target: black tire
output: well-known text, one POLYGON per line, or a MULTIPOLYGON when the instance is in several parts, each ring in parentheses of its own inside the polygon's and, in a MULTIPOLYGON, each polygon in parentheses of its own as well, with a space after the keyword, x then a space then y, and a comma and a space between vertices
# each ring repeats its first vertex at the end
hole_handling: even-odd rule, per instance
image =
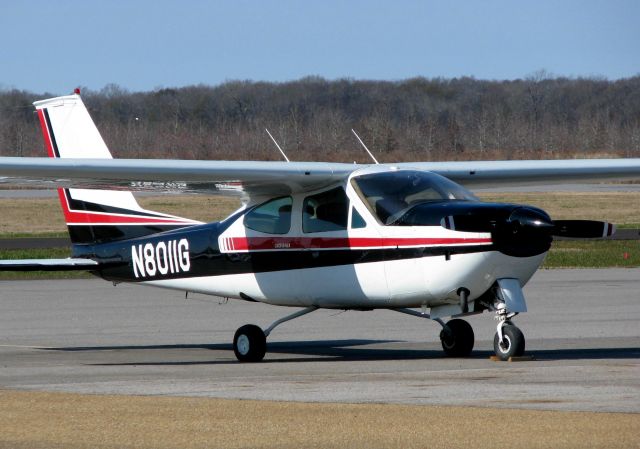
POLYGON ((452 319, 446 325, 446 329, 441 330, 440 337, 443 349, 446 355, 452 357, 465 357, 471 354, 474 344, 474 333, 470 324, 464 320, 458 319, 452 319))
POLYGON ((237 330, 234 336, 233 345, 234 353, 239 362, 259 362, 264 358, 266 351, 266 337, 261 328, 255 325, 244 325, 237 330))
POLYGON ((525 337, 519 328, 512 324, 503 325, 502 331, 504 339, 504 343, 500 343, 497 331, 494 337, 494 350, 497 357, 506 362, 511 357, 518 357, 523 355, 525 350, 525 337))

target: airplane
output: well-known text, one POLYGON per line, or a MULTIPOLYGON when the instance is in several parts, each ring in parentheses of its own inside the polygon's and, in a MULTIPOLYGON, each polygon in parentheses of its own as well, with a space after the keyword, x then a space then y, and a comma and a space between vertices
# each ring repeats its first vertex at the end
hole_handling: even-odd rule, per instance
POLYGON ((540 266, 555 236, 591 238, 611 236, 615 227, 608 222, 581 220, 553 220, 543 209, 525 205, 482 202, 460 183, 470 186, 608 179, 631 179, 640 177, 640 159, 620 159, 362 164, 299 162, 113 159, 77 90, 74 94, 34 102, 49 158, 0 157, 0 176, 56 186, 72 244, 72 256, 67 259, 0 260, 0 270, 84 270, 115 284, 125 282, 301 309, 278 320, 265 329, 250 323, 239 328, 233 337, 233 350, 239 362, 260 362, 267 351, 266 339, 277 326, 322 308, 364 311, 384 309, 438 322, 443 352, 449 357, 467 357, 474 347, 474 331, 464 317, 488 311, 496 313, 495 354, 502 361, 525 354, 525 337, 513 319, 528 309, 522 289, 540 266), (240 197, 242 206, 221 222, 205 223, 141 208, 132 192, 148 190, 173 190, 240 197))

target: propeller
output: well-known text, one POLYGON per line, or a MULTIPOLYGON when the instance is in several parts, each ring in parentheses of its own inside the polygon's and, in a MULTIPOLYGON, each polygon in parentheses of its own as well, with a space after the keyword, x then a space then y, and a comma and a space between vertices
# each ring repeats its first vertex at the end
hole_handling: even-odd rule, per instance
POLYGON ((441 226, 447 229, 456 230, 464 232, 490 232, 501 235, 522 233, 527 235, 540 234, 551 236, 579 238, 601 238, 610 236, 615 233, 615 226, 607 222, 588 220, 553 220, 542 210, 529 207, 519 207, 512 210, 508 216, 501 214, 496 215, 483 213, 476 214, 472 213, 446 216, 441 220, 441 226))

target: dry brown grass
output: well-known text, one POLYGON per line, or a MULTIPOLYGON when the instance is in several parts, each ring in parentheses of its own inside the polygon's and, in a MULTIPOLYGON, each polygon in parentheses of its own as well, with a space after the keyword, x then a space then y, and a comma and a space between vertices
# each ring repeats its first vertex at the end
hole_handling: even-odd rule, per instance
MULTIPOLYGON (((57 198, 38 198, 22 199, 6 198, 0 200, 0 234, 15 233, 66 233, 66 227, 62 211, 57 198)), ((224 218, 240 206, 239 200, 234 199, 200 195, 165 195, 163 196, 145 196, 138 198, 140 204, 150 210, 154 210, 205 222, 215 221, 224 218)))
POLYGON ((138 198, 139 203, 145 208, 205 222, 217 221, 225 218, 241 206, 238 199, 225 197, 201 195, 163 195, 165 196, 142 197, 138 198))
POLYGON ((636 192, 609 192, 605 193, 593 192, 565 192, 537 193, 486 193, 478 195, 485 201, 510 202, 521 204, 527 204, 539 207, 548 212, 554 219, 583 219, 604 220, 619 224, 640 223, 640 200, 636 192))
MULTIPOLYGON (((571 219, 575 218, 607 220, 617 224, 640 223, 640 200, 634 192, 581 193, 560 192, 556 193, 528 193, 480 194, 482 199, 488 201, 511 202, 538 206, 550 213, 554 219, 571 219)), ((0 234, 13 233, 29 233, 66 232, 66 228, 60 207, 56 198, 38 198, 34 199, 0 199, 0 234)), ((240 205, 238 199, 201 195, 167 195, 161 196, 144 196, 139 198, 140 204, 145 208, 207 222, 219 220, 226 217, 240 205)))
POLYGON ((323 404, 170 397, 108 396, 33 392, 0 391, 0 447, 13 449, 28 448, 218 448, 427 448, 492 448, 509 447, 532 448, 637 448, 640 419, 639 414, 566 412, 372 404, 323 404))
POLYGON ((23 199, 6 198, 0 200, 0 234, 13 233, 35 233, 66 232, 66 227, 61 207, 57 198, 45 198, 23 199))

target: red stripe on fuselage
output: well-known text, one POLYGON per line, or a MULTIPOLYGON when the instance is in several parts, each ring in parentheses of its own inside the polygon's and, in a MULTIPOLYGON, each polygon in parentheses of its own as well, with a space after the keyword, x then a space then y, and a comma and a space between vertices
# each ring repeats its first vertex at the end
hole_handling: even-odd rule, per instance
POLYGON ((319 238, 279 237, 232 237, 230 246, 236 251, 277 250, 312 249, 338 249, 343 248, 347 249, 358 248, 387 248, 456 245, 479 244, 492 244, 491 238, 342 238, 338 237, 334 238, 328 237, 319 238))

